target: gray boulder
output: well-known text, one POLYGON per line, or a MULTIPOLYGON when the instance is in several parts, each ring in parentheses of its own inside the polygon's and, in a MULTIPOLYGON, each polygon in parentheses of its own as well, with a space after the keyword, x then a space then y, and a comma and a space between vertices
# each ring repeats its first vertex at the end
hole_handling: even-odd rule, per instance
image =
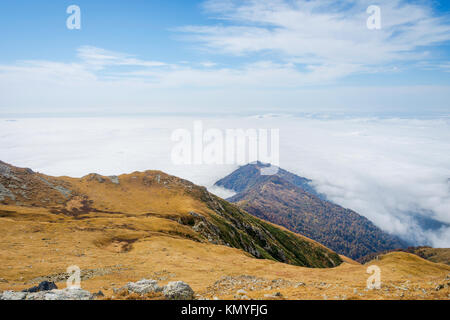
POLYGON ((23 290, 23 292, 34 293, 44 291, 48 291, 58 289, 55 283, 54 282, 44 281, 40 283, 38 284, 40 285, 31 288, 29 289, 23 290))
POLYGON ((115 176, 111 176, 109 177, 111 181, 113 184, 118 184, 116 185, 120 184, 120 182, 119 177, 115 176))
POLYGON ((4 291, 2 295, 1 296, 1 300, 25 300, 27 293, 21 292, 8 291, 4 291))
POLYGON ((38 292, 28 293, 25 298, 25 300, 39 300, 39 301, 43 300, 47 300, 46 298, 46 294, 50 292, 48 291, 42 291, 38 292))
POLYGON ((66 289, 60 290, 56 290, 36 292, 30 293, 26 292, 22 292, 6 291, 1 295, 1 300, 90 300, 94 299, 93 295, 89 292, 81 289, 66 289))
POLYGON ((166 299, 173 300, 192 300, 194 297, 194 292, 190 286, 186 283, 181 281, 177 281, 175 282, 171 282, 164 287, 163 292, 164 295, 166 299))
POLYGON ((129 282, 124 288, 128 290, 130 292, 136 293, 142 295, 147 294, 153 292, 161 292, 162 288, 158 285, 157 281, 153 280, 152 280, 143 279, 139 281, 134 283, 133 282, 129 282))
POLYGON ((45 300, 90 300, 94 299, 93 295, 89 292, 81 289, 66 289, 68 288, 61 290, 53 290, 45 292, 44 299, 45 300))

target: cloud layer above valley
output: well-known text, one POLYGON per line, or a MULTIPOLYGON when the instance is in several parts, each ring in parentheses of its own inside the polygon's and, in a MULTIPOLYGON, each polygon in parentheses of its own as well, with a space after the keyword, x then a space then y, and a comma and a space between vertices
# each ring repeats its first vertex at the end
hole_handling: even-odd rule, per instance
POLYGON ((449 70, 450 17, 446 12, 434 10, 430 1, 378 0, 382 21, 380 30, 369 30, 366 25, 368 6, 374 4, 371 0, 269 0, 263 1, 207 0, 198 8, 206 18, 197 24, 167 26, 174 37, 173 48, 192 49, 189 62, 180 52, 156 60, 151 52, 133 52, 121 47, 121 35, 117 35, 115 50, 98 45, 74 42, 72 47, 61 50, 36 50, 30 58, 18 61, 0 61, 0 160, 53 175, 82 176, 91 172, 109 175, 138 170, 159 169, 207 186, 234 170, 237 166, 174 166, 170 160, 172 144, 170 137, 175 128, 191 128, 194 119, 180 115, 229 115, 224 119, 211 117, 204 120, 205 126, 222 129, 245 128, 280 128, 281 148, 280 161, 283 168, 314 180, 316 187, 333 201, 361 213, 387 231, 398 234, 416 243, 450 247, 450 229, 434 222, 450 223, 450 154, 449 103, 450 99, 449 70), (243 117, 262 113, 291 114, 319 113, 346 114, 347 118, 323 118, 288 116, 243 117), (125 118, 124 114, 175 114, 171 117, 125 118), (411 118, 367 118, 372 114, 408 114, 411 118), (43 115, 85 115, 99 118, 43 118, 43 115), (72 56, 58 57, 58 51, 73 52, 72 56))
MULTIPOLYGON (((427 229, 426 223, 418 223, 417 217, 427 218, 450 224, 450 124, 449 118, 423 120, 413 119, 383 119, 371 118, 321 119, 286 116, 268 116, 264 117, 232 118, 225 119, 213 118, 203 119, 204 127, 221 129, 270 128, 280 129, 280 163, 281 167, 313 180, 317 189, 327 195, 329 199, 345 207, 350 208, 367 217, 383 229, 401 236, 417 244, 431 244, 438 247, 450 247, 450 227, 427 229)), ((109 175, 152 169, 159 169, 206 186, 212 186, 214 182, 236 169, 237 165, 174 165, 171 160, 171 151, 175 144, 171 139, 172 131, 179 128, 191 130, 195 119, 178 117, 150 118, 86 118, 20 119, 16 121, 0 120, 0 152, 2 160, 18 166, 29 167, 49 175, 67 175, 79 177, 92 172, 109 175)))

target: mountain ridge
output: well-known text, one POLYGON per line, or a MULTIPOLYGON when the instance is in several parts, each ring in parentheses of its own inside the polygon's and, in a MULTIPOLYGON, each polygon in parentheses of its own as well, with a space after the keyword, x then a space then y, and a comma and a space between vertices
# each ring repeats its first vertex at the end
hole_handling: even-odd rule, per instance
POLYGON ((52 177, 25 169, 0 164, 0 182, 9 196, 0 201, 0 233, 2 237, 2 249, 0 253, 0 291, 11 290, 18 292, 45 281, 54 281, 58 288, 65 288, 69 266, 78 266, 81 271, 82 288, 92 293, 101 290, 106 300, 129 299, 158 299, 152 296, 122 295, 119 290, 129 283, 151 278, 163 286, 174 281, 184 281, 195 291, 195 299, 224 300, 243 299, 239 292, 246 291, 247 299, 260 300, 281 300, 330 299, 334 300, 425 299, 448 299, 448 277, 450 266, 429 262, 415 256, 400 252, 392 253, 372 262, 382 270, 383 290, 366 290, 367 267, 342 256, 340 263, 332 257, 337 254, 318 243, 252 216, 233 205, 208 193, 204 189, 185 180, 156 171, 139 172, 111 177, 91 174, 79 179, 67 177, 52 177), (257 234, 251 234, 251 230, 259 230, 270 247, 286 253, 286 258, 294 261, 296 253, 308 259, 307 263, 322 265, 316 268, 298 266, 302 263, 288 264, 274 258, 259 259, 239 246, 250 246, 258 244, 257 234), (234 246, 220 245, 218 241, 230 242, 226 237, 215 232, 215 226, 237 241, 234 246), (279 241, 292 247, 280 247, 279 241))
MULTIPOLYGON (((205 241, 211 243, 240 249, 257 258, 263 258, 295 265, 321 268, 334 267, 342 263, 341 257, 324 246, 304 237, 278 227, 254 217, 243 210, 210 193, 204 188, 183 179, 168 175, 159 171, 136 172, 117 176, 107 177, 96 174, 90 174, 81 178, 59 177, 51 177, 25 169, 13 167, 2 162, 0 166, 0 204, 24 207, 43 208, 55 215, 62 215, 78 219, 93 219, 97 217, 126 217, 142 220, 144 225, 147 217, 157 218, 159 223, 164 224, 163 232, 196 241, 205 241)), ((109 242, 119 243, 140 241, 141 235, 146 233, 145 228, 142 232, 130 237, 129 231, 111 236, 109 240, 99 239, 97 243, 109 242)))
POLYGON ((299 177, 282 169, 276 174, 272 176, 260 176, 259 169, 263 166, 260 162, 244 166, 217 182, 215 185, 236 191, 242 190, 228 199, 250 213, 265 220, 284 226, 290 230, 304 235, 323 244, 337 252, 353 259, 357 259, 368 254, 386 250, 397 249, 407 245, 403 241, 384 232, 366 218, 351 210, 345 208, 326 200, 315 191, 311 193, 310 179, 299 177))
POLYGON ((270 167, 270 165, 258 161, 254 164, 248 164, 239 168, 224 178, 216 182, 215 185, 231 190, 238 193, 244 192, 253 186, 262 182, 274 176, 278 176, 312 194, 325 201, 327 196, 318 192, 311 186, 312 180, 293 174, 281 168, 277 168, 278 170, 276 174, 272 175, 260 175, 260 169, 270 167))

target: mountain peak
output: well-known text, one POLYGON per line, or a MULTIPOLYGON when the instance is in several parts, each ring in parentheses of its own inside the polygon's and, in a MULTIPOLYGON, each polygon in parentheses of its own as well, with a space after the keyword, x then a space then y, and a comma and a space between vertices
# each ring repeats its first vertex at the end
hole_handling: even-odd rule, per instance
POLYGON ((258 162, 248 164, 241 167, 226 177, 216 182, 216 186, 231 190, 238 193, 243 192, 262 182, 278 177, 283 179, 313 195, 325 200, 326 196, 317 192, 311 184, 311 180, 298 176, 279 167, 275 175, 265 175, 261 174, 261 169, 272 166, 270 164, 266 164, 258 161, 258 162))
POLYGON ((298 176, 280 168, 277 174, 272 176, 263 176, 259 174, 260 162, 241 167, 226 177, 218 181, 216 185, 233 190, 238 193, 228 200, 236 204, 248 212, 260 218, 285 227, 292 231, 306 236, 321 243, 339 253, 355 259, 370 253, 399 248, 407 245, 398 239, 382 231, 366 218, 353 211, 328 201, 311 186, 311 180, 298 176))

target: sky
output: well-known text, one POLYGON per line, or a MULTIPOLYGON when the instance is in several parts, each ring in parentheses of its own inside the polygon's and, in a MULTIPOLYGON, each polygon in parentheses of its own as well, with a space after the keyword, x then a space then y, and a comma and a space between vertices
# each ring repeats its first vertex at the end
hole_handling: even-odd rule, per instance
POLYGON ((265 112, 384 113, 428 115, 433 114, 448 114, 450 97, 450 5, 448 1, 358 0, 288 0, 242 1, 227 0, 185 1, 133 0, 60 1, 4 0, 0 2, 0 115, 61 114, 200 113, 258 113, 265 112), (77 5, 81 12, 81 29, 70 30, 66 27, 67 7, 77 5), (371 4, 380 7, 381 29, 369 31, 366 20, 372 15, 365 12, 371 4))

